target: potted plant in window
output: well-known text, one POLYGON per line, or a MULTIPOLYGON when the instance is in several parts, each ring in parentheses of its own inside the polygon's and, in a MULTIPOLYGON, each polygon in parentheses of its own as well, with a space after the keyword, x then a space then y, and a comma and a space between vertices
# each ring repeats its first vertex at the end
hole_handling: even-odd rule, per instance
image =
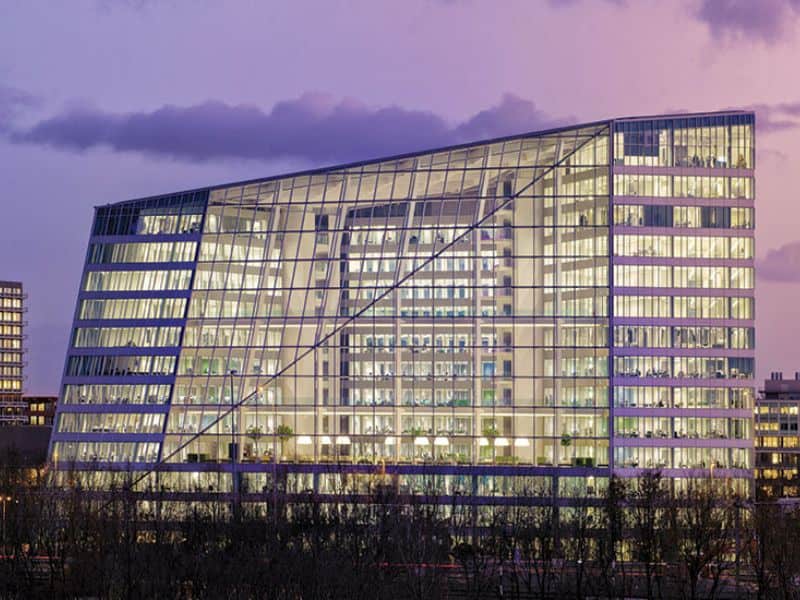
POLYGON ((495 458, 495 454, 494 439, 499 436, 500 433, 494 422, 489 422, 482 427, 482 435, 487 439, 488 443, 485 447, 480 448, 480 456, 482 462, 493 462, 495 458))
POLYGON ((290 425, 281 424, 276 427, 275 433, 280 443, 280 451, 281 459, 283 459, 284 444, 289 440, 290 440, 294 433, 290 425))
POLYGON ((565 459, 568 452, 567 449, 571 446, 572 442, 571 436, 567 433, 563 433, 561 437, 560 444, 563 449, 562 454, 565 455, 565 459))
POLYGON ((425 446, 421 445, 417 445, 418 440, 422 441, 421 439, 426 435, 427 431, 422 427, 417 426, 413 426, 407 430, 411 437, 412 449, 412 461, 416 462, 417 459, 424 459, 425 455, 425 446))
POLYGON ((246 431, 246 436, 253 441, 254 447, 254 454, 256 461, 259 457, 258 443, 264 433, 261 426, 256 425, 249 427, 246 431))
POLYGON ((408 432, 411 436, 412 440, 425 434, 425 430, 421 427, 418 427, 414 426, 409 429, 408 432))
POLYGON ((500 433, 494 423, 491 423, 483 427, 482 434, 486 437, 492 439, 497 437, 500 433))

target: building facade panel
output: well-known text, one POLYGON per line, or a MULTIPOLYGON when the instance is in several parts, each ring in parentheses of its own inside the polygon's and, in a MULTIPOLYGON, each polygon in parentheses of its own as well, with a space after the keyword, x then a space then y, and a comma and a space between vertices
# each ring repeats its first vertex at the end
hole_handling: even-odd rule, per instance
POLYGON ((636 471, 655 468, 674 476, 686 471, 711 474, 720 470, 746 477, 753 462, 752 421, 755 339, 754 316, 754 135, 752 114, 733 114, 673 119, 633 119, 614 125, 613 265, 613 384, 617 407, 625 407, 613 418, 614 465, 636 471))

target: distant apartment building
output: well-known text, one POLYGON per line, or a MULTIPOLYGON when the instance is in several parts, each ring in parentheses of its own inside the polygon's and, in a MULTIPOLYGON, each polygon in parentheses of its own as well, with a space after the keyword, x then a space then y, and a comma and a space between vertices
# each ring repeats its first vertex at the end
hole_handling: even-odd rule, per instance
POLYGON ((29 396, 22 396, 21 402, 15 402, 14 412, 6 415, 6 424, 11 425, 0 430, 0 462, 11 461, 10 465, 16 463, 21 466, 32 467, 40 467, 45 465, 47 456, 48 444, 53 425, 57 396, 29 396))
POLYGON ((23 384, 23 358, 24 298, 23 287, 21 282, 0 281, 0 425, 18 424, 23 422, 26 405, 22 398, 23 384))
POLYGON ((21 399, 8 406, 4 415, 7 424, 20 425, 53 426, 57 396, 30 396, 24 395, 21 399))
POLYGON ((656 468, 678 485, 711 475, 726 478, 749 494, 753 474, 755 122, 752 112, 728 112, 615 119, 97 207, 91 231, 50 449, 56 472, 71 482, 76 472, 108 485, 130 468, 141 484, 178 492, 253 493, 268 488, 333 494, 376 473, 391 477, 400 492, 428 489, 444 500, 467 496, 487 504, 533 486, 549 487, 562 497, 601 490, 612 475, 632 477, 656 468))
POLYGON ((45 426, 52 426, 54 419, 57 400, 57 396, 29 396, 27 395, 23 397, 28 425, 45 426))
POLYGON ((784 379, 782 372, 773 372, 770 378, 764 382, 764 388, 758 396, 755 413, 756 458, 755 467, 757 498, 763 500, 800 497, 800 372, 796 372, 793 379, 784 379))

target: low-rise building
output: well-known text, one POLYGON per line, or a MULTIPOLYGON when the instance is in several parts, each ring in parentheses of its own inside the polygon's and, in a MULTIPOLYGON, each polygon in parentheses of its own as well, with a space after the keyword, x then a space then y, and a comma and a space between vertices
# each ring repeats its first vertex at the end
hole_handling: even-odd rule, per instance
POLYGON ((800 441, 799 424, 800 402, 800 372, 796 372, 793 379, 784 379, 782 372, 773 372, 758 397, 755 415, 756 452, 755 471, 757 490, 757 499, 766 500, 800 496, 800 441))
POLYGON ((28 425, 47 426, 52 427, 56 408, 57 396, 24 396, 26 422, 28 425))

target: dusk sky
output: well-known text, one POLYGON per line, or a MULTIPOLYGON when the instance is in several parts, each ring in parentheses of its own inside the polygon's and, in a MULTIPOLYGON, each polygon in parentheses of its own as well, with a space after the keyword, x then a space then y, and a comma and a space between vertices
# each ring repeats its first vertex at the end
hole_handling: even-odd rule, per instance
POLYGON ((0 183, 1 187, 0 280, 22 280, 29 295, 27 392, 56 394, 58 388, 94 206, 133 198, 447 144, 608 117, 752 107, 757 113, 757 354, 759 379, 773 370, 800 371, 800 195, 792 182, 800 175, 800 0, 456 0, 240 2, 122 1, 48 2, 0 0, 0 183))

